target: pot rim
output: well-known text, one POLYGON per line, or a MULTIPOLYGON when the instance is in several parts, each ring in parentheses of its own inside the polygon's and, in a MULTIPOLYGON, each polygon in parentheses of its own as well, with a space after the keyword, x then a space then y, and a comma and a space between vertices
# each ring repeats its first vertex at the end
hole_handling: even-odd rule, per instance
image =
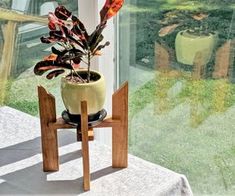
MULTIPOLYGON (((71 85, 78 86, 78 85, 81 86, 90 86, 95 85, 101 81, 99 80, 104 80, 104 78, 103 74, 102 74, 99 72, 95 70, 91 70, 89 71, 97 74, 101 77, 98 79, 98 80, 87 83, 77 83, 66 80, 66 77, 69 75, 63 76, 61 77, 61 81, 67 83, 71 85)), ((78 70, 75 72, 86 72, 89 70, 85 69, 80 69, 82 70, 78 70)))
POLYGON ((217 32, 216 31, 208 32, 208 35, 196 35, 192 33, 190 33, 189 29, 184 29, 186 30, 182 30, 177 33, 180 35, 186 37, 184 33, 186 33, 190 35, 196 37, 194 38, 199 37, 203 38, 208 37, 212 37, 217 35, 217 32))

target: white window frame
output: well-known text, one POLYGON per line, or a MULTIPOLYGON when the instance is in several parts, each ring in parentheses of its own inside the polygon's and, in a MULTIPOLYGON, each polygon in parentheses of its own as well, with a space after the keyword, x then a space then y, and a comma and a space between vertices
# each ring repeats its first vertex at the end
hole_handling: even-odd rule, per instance
MULTIPOLYGON (((108 22, 107 26, 103 32, 105 42, 106 41, 110 41, 111 44, 102 51, 103 54, 92 62, 92 69, 98 70, 104 75, 106 82, 106 99, 104 107, 107 110, 108 114, 112 114, 112 95, 116 86, 116 74, 117 74, 115 65, 114 61, 115 53, 115 33, 114 22, 111 18, 108 22)), ((79 17, 84 23, 87 29, 89 34, 93 31, 98 24, 100 19, 99 12, 104 4, 106 0, 93 1, 95 0, 78 0, 79 17)), ((112 141, 112 135, 111 128, 105 128, 103 129, 95 130, 95 139, 104 143, 104 144, 111 145, 112 141)))

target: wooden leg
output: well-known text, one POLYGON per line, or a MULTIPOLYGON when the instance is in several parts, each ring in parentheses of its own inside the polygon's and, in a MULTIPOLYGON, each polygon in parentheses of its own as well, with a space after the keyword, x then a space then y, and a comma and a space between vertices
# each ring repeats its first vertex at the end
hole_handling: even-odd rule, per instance
POLYGON ((171 58, 171 53, 174 53, 170 51, 170 49, 162 44, 155 42, 155 52, 154 50, 155 56, 155 66, 156 70, 169 70, 170 68, 170 64, 172 59, 171 58))
POLYGON ((78 142, 82 141, 82 136, 81 129, 78 127, 76 130, 77 136, 77 140, 78 142))
POLYGON ((82 101, 81 104, 81 123, 82 141, 82 148, 83 166, 83 182, 84 190, 86 191, 90 190, 90 176, 89 159, 89 151, 88 134, 88 122, 87 107, 87 103, 86 101, 82 101))
POLYGON ((115 121, 115 119, 120 119, 120 124, 116 126, 113 126, 112 131, 112 167, 117 168, 126 168, 128 164, 128 83, 125 83, 120 89, 113 94, 112 101, 113 106, 112 107, 112 117, 115 121))
POLYGON ((42 134, 41 136, 43 160, 43 171, 45 172, 54 171, 58 171, 59 169, 58 147, 57 138, 57 130, 55 129, 43 128, 41 134, 42 134))
POLYGON ((58 171, 59 167, 58 144, 57 141, 57 130, 50 127, 49 128, 49 123, 54 122, 56 122, 55 101, 54 97, 46 92, 46 91, 43 87, 39 86, 38 88, 39 102, 40 119, 41 125, 41 139, 42 145, 43 165, 43 171, 47 172, 50 171, 58 171))
POLYGON ((201 51, 203 52, 197 52, 195 56, 193 66, 194 64, 194 66, 192 74, 192 78, 195 80, 197 80, 201 79, 205 76, 205 72, 206 62, 205 63, 206 56, 205 58, 206 51, 201 51))
POLYGON ((212 76, 214 78, 227 78, 232 71, 231 69, 233 68, 234 50, 235 39, 231 40, 229 38, 223 45, 217 49, 216 53, 214 69, 214 73, 213 71, 212 76))
MULTIPOLYGON (((94 139, 94 133, 93 128, 89 128, 88 131, 88 139, 89 141, 93 141, 94 139)), ((79 128, 77 128, 77 140, 78 142, 82 141, 82 136, 81 129, 79 128)))

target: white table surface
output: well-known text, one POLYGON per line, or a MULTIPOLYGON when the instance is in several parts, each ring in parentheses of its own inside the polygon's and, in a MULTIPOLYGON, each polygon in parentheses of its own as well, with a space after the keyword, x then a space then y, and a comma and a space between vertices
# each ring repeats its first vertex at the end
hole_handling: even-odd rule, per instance
POLYGON ((125 169, 113 169, 111 166, 111 149, 103 145, 96 141, 90 142, 91 191, 83 192, 82 183, 82 170, 81 147, 80 143, 76 142, 76 136, 74 131, 70 130, 61 130, 58 132, 59 140, 60 168, 59 172, 47 173, 42 172, 42 159, 40 143, 40 128, 39 119, 37 118, 8 107, 0 107, 0 195, 5 194, 10 195, 14 194, 21 195, 29 194, 40 195, 48 195, 52 194, 61 195, 74 195, 115 196, 137 196, 141 195, 145 196, 167 196, 176 195, 189 196, 193 195, 188 182, 185 176, 172 171, 129 154, 129 166, 125 169))

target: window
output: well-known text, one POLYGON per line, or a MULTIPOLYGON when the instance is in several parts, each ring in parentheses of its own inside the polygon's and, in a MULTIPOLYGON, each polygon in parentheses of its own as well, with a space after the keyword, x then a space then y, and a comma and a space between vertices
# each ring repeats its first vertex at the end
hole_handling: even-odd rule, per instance
MULTIPOLYGON (((1 17, 0 42, 1 53, 0 58, 0 105, 6 105, 33 115, 38 115, 38 102, 36 85, 42 84, 52 93, 56 95, 60 93, 59 79, 52 81, 48 81, 42 77, 36 77, 33 72, 34 65, 44 57, 49 54, 51 45, 41 44, 40 37, 44 35, 48 36, 47 18, 48 12, 53 11, 60 4, 64 5, 76 15, 78 14, 78 1, 76 0, 69 1, 65 0, 50 1, 42 0, 21 0, 23 1, 15 0, 0 1, 1 11, 1 17)), ((58 98, 58 112, 62 111, 62 101, 58 98)), ((55 97, 60 97, 59 95, 55 97)))
POLYGON ((119 63, 118 81, 119 85, 125 80, 129 80, 130 90, 129 111, 129 145, 130 153, 183 174, 187 176, 195 194, 201 194, 235 195, 235 136, 235 123, 234 100, 235 95, 234 74, 235 65, 234 61, 235 21, 235 5, 233 0, 222 1, 216 0, 195 1, 179 0, 156 1, 150 0, 146 1, 140 0, 126 0, 125 5, 120 14, 118 27, 119 53, 118 59, 119 63))
MULTIPOLYGON (((70 10, 76 15, 79 15, 80 20, 85 24, 89 33, 91 33, 99 22, 99 11, 103 6, 105 1, 81 0, 74 0, 70 1, 64 0, 53 1, 39 0, 21 0, 7 1, 0 1, 0 12, 5 13, 12 13, 8 11, 16 11, 19 15, 13 15, 15 19, 19 16, 26 16, 21 18, 22 22, 11 22, 9 15, 1 20, 0 39, 0 46, 1 52, 5 47, 5 51, 0 57, 0 106, 4 105, 9 106, 32 115, 38 116, 38 100, 36 87, 40 85, 44 86, 47 90, 55 96, 56 100, 57 114, 60 115, 64 108, 60 94, 60 78, 49 81, 43 77, 38 77, 33 74, 33 68, 35 64, 49 54, 51 45, 40 44, 40 37, 48 34, 47 22, 47 16, 48 12, 54 10, 58 4, 62 4, 70 10), (5 37, 4 32, 12 32, 9 34, 5 37), (28 20, 30 17, 30 22, 23 20, 28 20)), ((92 68, 100 70, 104 75, 106 79, 106 102, 104 108, 107 109, 108 113, 111 113, 111 108, 112 96, 114 85, 114 61, 113 63, 114 55, 114 36, 113 21, 109 19, 109 24, 103 33, 106 39, 107 40, 111 41, 110 46, 103 50, 103 55, 92 62, 92 68)), ((111 144, 111 131, 103 130, 105 131, 99 130, 95 135, 97 139, 102 141, 107 144, 111 144)))

